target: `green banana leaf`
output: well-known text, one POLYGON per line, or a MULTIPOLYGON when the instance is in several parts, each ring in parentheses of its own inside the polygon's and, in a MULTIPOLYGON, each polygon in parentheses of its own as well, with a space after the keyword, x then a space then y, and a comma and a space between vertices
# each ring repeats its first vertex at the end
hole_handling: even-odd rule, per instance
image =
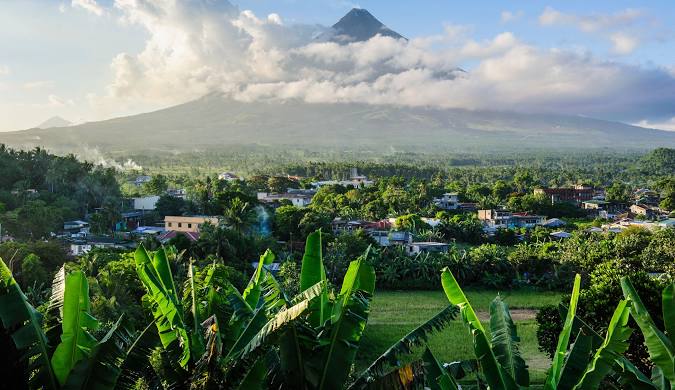
MULTIPOLYGON (((621 385, 628 389, 651 390, 656 390, 654 383, 645 374, 640 371, 624 356, 620 356, 615 362, 614 373, 617 380, 621 385)), ((604 342, 604 338, 594 330, 585 322, 576 315, 573 322, 573 331, 592 338, 592 344, 589 351, 589 354, 598 348, 604 342)), ((568 379, 564 371, 560 377, 564 378, 558 386, 558 390, 571 389, 579 380, 585 369, 587 364, 590 360, 590 356, 585 361, 578 377, 573 375, 572 379, 568 379)), ((560 303, 558 307, 562 318, 567 317, 567 307, 560 303)), ((571 365, 581 365, 571 361, 569 354, 564 366, 571 365)))
MULTIPOLYGON (((661 369, 665 378, 670 382, 672 387, 675 383, 675 352, 672 341, 657 327, 632 284, 628 278, 622 277, 621 283, 624 295, 631 304, 631 313, 643 333, 646 345, 652 362, 661 369)), ((664 307, 664 311, 673 309, 664 307)))
POLYGON ((571 390, 582 378, 593 355, 594 347, 594 336, 584 335, 583 331, 579 331, 574 342, 571 347, 564 364, 561 375, 561 380, 556 390, 571 390))
POLYGON ((662 295, 662 310, 664 322, 665 329, 666 333, 670 340, 671 344, 675 345, 675 283, 672 283, 664 288, 662 295))
POLYGON ((89 357, 92 348, 96 345, 97 341, 89 332, 97 329, 99 325, 97 320, 90 313, 89 289, 87 279, 83 272, 77 271, 66 275, 65 284, 61 341, 55 350, 51 360, 54 372, 60 384, 64 384, 71 371, 79 361, 89 357))
POLYGON ((424 362, 426 381, 427 387, 432 390, 459 390, 459 386, 454 379, 441 365, 428 347, 424 351, 422 358, 424 362))
POLYGON ((619 357, 623 355, 628 348, 628 339, 632 331, 628 326, 628 320, 630 315, 627 301, 622 300, 615 310, 609 324, 604 342, 596 351, 585 371, 581 379, 574 388, 576 390, 589 390, 598 389, 602 381, 613 369, 619 357))
POLYGON ((243 356, 250 353, 263 344, 267 338, 271 337, 276 332, 284 326, 289 324, 303 314, 308 308, 311 302, 321 294, 325 287, 323 282, 319 282, 314 286, 304 291, 303 295, 305 299, 291 307, 280 311, 262 327, 254 337, 240 350, 241 356, 243 356))
POLYGON ((133 341, 126 349, 126 357, 121 365, 121 374, 119 379, 117 388, 122 389, 133 389, 140 378, 142 378, 149 383, 151 389, 159 387, 161 380, 152 365, 151 356, 156 347, 160 345, 159 336, 155 325, 152 321, 142 330, 138 333, 134 334, 133 341))
POLYGON ((188 280, 190 293, 191 309, 193 328, 192 336, 191 351, 194 356, 199 356, 203 355, 205 351, 204 348, 205 341, 202 334, 201 327, 202 319, 200 315, 200 311, 195 282, 195 274, 192 262, 188 263, 188 280))
POLYGON ((577 274, 575 278, 574 285, 566 318, 561 332, 558 339, 558 342, 552 365, 547 376, 544 387, 545 390, 556 390, 560 381, 562 371, 573 327, 580 290, 580 284, 581 280, 580 275, 577 274))
POLYGON ((442 272, 441 280, 444 291, 450 303, 458 306, 464 322, 467 326, 473 338, 475 355, 481 365, 481 370, 491 389, 496 390, 509 390, 518 388, 513 378, 501 367, 489 342, 484 329, 482 325, 461 288, 452 274, 446 267, 442 272))
POLYGON ((251 308, 257 308, 261 294, 261 284, 267 272, 264 267, 272 264, 275 259, 275 256, 271 250, 267 249, 265 253, 261 255, 258 264, 258 266, 245 290, 242 294, 243 297, 251 308))
POLYGON ((459 311, 457 307, 453 305, 449 305, 429 320, 414 329, 388 348, 385 352, 372 362, 370 366, 362 372, 356 380, 351 384, 350 389, 363 388, 366 384, 375 380, 379 377, 387 375, 386 369, 388 366, 400 368, 401 364, 400 358, 404 355, 408 355, 413 352, 413 348, 418 347, 426 343, 430 335, 445 328, 451 321, 455 319, 459 311))
POLYGON ((319 334, 319 341, 316 350, 316 355, 307 361, 306 370, 310 384, 319 390, 336 389, 343 389, 352 367, 367 320, 369 312, 369 308, 375 283, 375 270, 361 258, 351 262, 344 279, 340 294, 337 298, 333 307, 328 328, 323 330, 319 334))
POLYGON ((52 390, 58 389, 59 384, 50 362, 48 340, 41 327, 41 315, 28 301, 2 259, 0 259, 0 320, 3 326, 9 333, 17 349, 24 353, 24 359, 30 363, 30 378, 35 387, 41 387, 52 390))
MULTIPOLYGON (((304 255, 302 260, 300 278, 300 291, 304 291, 317 283, 326 281, 326 275, 322 258, 322 234, 320 229, 308 235, 306 242, 304 255)), ((319 299, 312 303, 310 310, 311 312, 309 320, 313 327, 319 327, 327 320, 329 315, 328 293, 327 288, 321 295, 319 299)))
POLYGON ((520 386, 525 387, 529 387, 529 375, 526 364, 521 355, 519 349, 520 338, 517 334, 516 327, 510 315, 507 305, 498 294, 490 305, 490 332, 492 337, 491 342, 492 348, 499 363, 516 382, 520 386))
POLYGON ((133 336, 127 329, 122 326, 123 316, 121 316, 108 332, 92 349, 89 358, 84 359, 77 363, 71 372, 61 390, 112 390, 117 387, 121 372, 121 366, 126 358, 128 353, 127 349, 133 342, 133 336))
POLYGON ((163 249, 159 249, 155 254, 152 261, 142 244, 135 252, 135 257, 137 273, 147 292, 146 296, 152 304, 152 310, 155 323, 159 333, 161 343, 165 349, 173 347, 177 344, 180 351, 179 363, 181 367, 187 367, 191 360, 191 342, 183 317, 183 310, 176 292, 167 258, 163 249))

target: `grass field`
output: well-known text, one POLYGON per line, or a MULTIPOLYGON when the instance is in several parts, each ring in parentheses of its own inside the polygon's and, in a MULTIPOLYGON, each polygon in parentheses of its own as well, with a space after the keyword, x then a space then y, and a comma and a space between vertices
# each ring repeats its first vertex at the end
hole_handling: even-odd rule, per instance
MULTIPOLYGON (((380 291, 375 293, 368 322, 358 355, 357 368, 362 369, 375 359, 393 343, 417 326, 433 316, 449 304, 442 291, 380 291)), ((536 292, 525 290, 501 292, 502 297, 509 305, 521 339, 521 352, 530 368, 531 382, 542 383, 550 361, 547 356, 539 351, 536 336, 537 325, 534 316, 537 309, 545 305, 558 303, 562 294, 554 292, 536 292)), ((472 343, 468 332, 459 319, 454 321, 441 332, 431 336, 429 346, 439 360, 445 362, 473 358, 472 343)), ((494 290, 466 290, 467 296, 480 318, 487 320, 488 316, 489 304, 498 293, 494 290)), ((421 349, 416 356, 421 356, 421 349)))

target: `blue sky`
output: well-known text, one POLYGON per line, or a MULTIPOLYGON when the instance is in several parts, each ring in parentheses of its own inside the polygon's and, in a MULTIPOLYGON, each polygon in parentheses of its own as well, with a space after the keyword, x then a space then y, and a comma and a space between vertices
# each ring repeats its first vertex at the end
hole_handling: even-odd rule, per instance
POLYGON ((292 97, 313 101, 353 101, 464 108, 556 112, 572 115, 585 115, 675 130, 675 32, 671 26, 675 11, 671 1, 493 1, 467 2, 429 1, 249 0, 234 2, 235 7, 218 0, 160 0, 145 2, 130 0, 4 0, 0 14, 0 114, 0 132, 31 127, 57 114, 76 123, 138 113, 180 103, 216 90, 240 99, 292 97), (345 48, 308 41, 315 25, 330 26, 353 7, 366 8, 390 28, 411 39, 409 43, 378 40, 345 48), (438 71, 451 71, 459 66, 469 72, 457 85, 432 75, 438 71), (362 57, 378 55, 363 62, 362 57), (415 84, 426 87, 415 91, 415 84), (383 87, 384 82, 397 88, 383 87))

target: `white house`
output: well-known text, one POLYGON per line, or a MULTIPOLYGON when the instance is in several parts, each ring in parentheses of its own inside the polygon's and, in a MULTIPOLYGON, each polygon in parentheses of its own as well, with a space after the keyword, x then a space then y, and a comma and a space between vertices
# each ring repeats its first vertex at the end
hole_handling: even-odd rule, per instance
POLYGON ((155 195, 156 196, 151 196, 139 197, 133 198, 133 208, 136 210, 156 210, 156 204, 160 197, 155 195))
POLYGON ((287 193, 277 194, 262 192, 257 192, 257 198, 260 202, 265 203, 277 203, 283 200, 287 200, 291 202, 293 206, 300 207, 306 207, 311 203, 313 196, 312 194, 304 193, 287 193))
POLYGON ((442 197, 433 199, 433 203, 438 207, 445 210, 457 210, 459 207, 459 193, 445 193, 442 197))

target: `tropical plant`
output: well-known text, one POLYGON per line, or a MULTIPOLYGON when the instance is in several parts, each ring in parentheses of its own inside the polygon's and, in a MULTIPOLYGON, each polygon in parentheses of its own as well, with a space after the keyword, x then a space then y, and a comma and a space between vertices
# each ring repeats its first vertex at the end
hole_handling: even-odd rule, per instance
MULTIPOLYGON (((580 276, 577 274, 564 325, 559 337, 555 354, 544 385, 544 389, 598 389, 602 385, 605 389, 605 383, 627 385, 631 388, 653 388, 644 374, 638 371, 622 354, 628 349, 628 338, 632 331, 628 326, 629 312, 629 301, 625 300, 620 301, 609 323, 604 340, 586 326, 582 326, 576 315, 576 310, 580 287, 580 276), (580 329, 575 342, 570 346, 570 339, 574 329, 580 329)), ((519 340, 515 325, 511 319, 507 306, 498 296, 490 306, 490 338, 451 272, 444 270, 442 274, 442 284, 447 297, 451 303, 459 306, 462 318, 473 338, 474 350, 481 369, 479 378, 487 384, 490 389, 520 389, 529 387, 529 377, 525 363, 519 352, 519 340)))
POLYGON ((90 314, 89 291, 88 283, 84 273, 78 271, 66 275, 63 268, 57 273, 53 283, 51 296, 46 320, 28 301, 3 261, 0 261, 0 319, 3 329, 11 338, 16 349, 25 363, 25 371, 14 376, 20 376, 27 387, 53 390, 62 389, 115 389, 123 375, 122 367, 134 350, 134 345, 142 335, 134 335, 123 326, 123 315, 99 341, 90 332, 98 329, 98 321, 90 314))

